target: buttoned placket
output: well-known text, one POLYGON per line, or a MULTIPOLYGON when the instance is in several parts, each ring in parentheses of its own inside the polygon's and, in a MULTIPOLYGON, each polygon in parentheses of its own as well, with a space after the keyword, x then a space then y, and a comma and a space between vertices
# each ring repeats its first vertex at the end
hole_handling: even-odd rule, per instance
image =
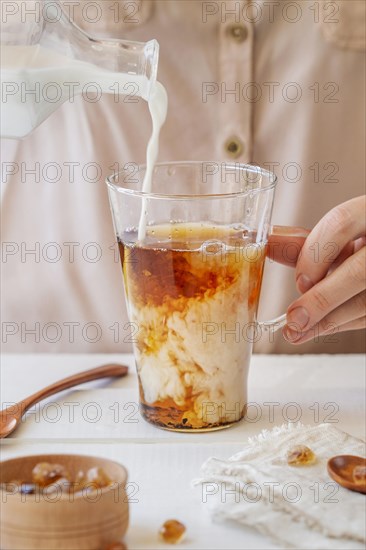
POLYGON ((245 17, 249 12, 251 0, 230 0, 223 3, 219 33, 219 57, 220 91, 219 128, 218 139, 220 140, 219 149, 224 160, 234 160, 238 162, 252 162, 252 137, 253 102, 251 99, 254 88, 252 84, 253 76, 254 24, 250 17, 245 17))

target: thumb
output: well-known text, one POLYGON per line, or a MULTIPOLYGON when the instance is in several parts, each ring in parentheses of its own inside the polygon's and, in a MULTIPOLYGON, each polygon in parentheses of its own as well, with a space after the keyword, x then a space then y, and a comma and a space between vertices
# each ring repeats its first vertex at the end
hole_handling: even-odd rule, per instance
POLYGON ((310 231, 310 230, 301 227, 273 226, 268 241, 267 255, 270 259, 287 266, 295 267, 303 245, 310 231))

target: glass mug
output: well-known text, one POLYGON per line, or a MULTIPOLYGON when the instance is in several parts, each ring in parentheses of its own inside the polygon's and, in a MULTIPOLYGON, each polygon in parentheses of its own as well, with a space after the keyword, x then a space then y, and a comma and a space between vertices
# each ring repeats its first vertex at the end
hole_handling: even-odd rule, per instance
POLYGON ((112 216, 119 246, 129 318, 135 327, 134 352, 139 382, 141 415, 152 424, 169 430, 196 432, 223 429, 245 417, 247 398, 247 380, 252 349, 258 330, 276 330, 286 323, 285 315, 263 323, 258 322, 256 317, 267 248, 274 195, 277 181, 275 175, 259 167, 235 163, 190 162, 156 164, 152 178, 151 193, 141 192, 145 169, 128 164, 125 169, 107 179, 112 216), (230 333, 240 334, 240 338, 227 338, 230 333))

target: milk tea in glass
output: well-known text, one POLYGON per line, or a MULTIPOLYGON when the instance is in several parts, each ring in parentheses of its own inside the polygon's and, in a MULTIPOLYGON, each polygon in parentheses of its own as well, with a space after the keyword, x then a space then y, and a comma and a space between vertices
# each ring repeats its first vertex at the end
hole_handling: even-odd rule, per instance
POLYGON ((276 179, 274 175, 257 167, 240 164, 205 162, 182 162, 155 165, 149 193, 141 192, 146 168, 140 167, 132 176, 130 168, 107 179, 111 207, 120 253, 126 298, 134 335, 134 352, 139 384, 141 414, 150 423, 169 430, 191 432, 223 429, 242 419, 246 412, 248 370, 257 328, 256 318, 264 265, 276 179))

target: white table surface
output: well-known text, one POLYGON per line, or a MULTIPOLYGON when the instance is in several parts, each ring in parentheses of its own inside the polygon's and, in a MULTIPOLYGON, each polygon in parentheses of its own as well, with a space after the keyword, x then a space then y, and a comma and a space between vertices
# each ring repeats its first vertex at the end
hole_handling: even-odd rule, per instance
POLYGON ((134 502, 130 503, 131 521, 126 540, 129 549, 169 549, 157 536, 158 527, 167 519, 175 517, 187 525, 187 540, 178 547, 185 549, 272 549, 279 548, 261 535, 244 527, 233 524, 213 524, 209 518, 199 489, 190 487, 192 479, 199 476, 200 466, 209 456, 227 458, 240 450, 248 437, 286 422, 296 420, 312 425, 326 421, 358 437, 365 438, 366 432, 365 400, 366 372, 364 355, 253 356, 249 379, 249 400, 248 419, 229 429, 205 434, 180 434, 158 429, 142 420, 138 411, 137 382, 132 355, 45 355, 4 355, 0 364, 1 407, 18 401, 41 388, 70 374, 107 363, 116 362, 130 365, 130 374, 125 378, 92 382, 52 397, 34 407, 14 434, 1 442, 1 460, 22 455, 58 452, 88 454, 111 458, 124 464, 128 468, 131 497, 134 502))

